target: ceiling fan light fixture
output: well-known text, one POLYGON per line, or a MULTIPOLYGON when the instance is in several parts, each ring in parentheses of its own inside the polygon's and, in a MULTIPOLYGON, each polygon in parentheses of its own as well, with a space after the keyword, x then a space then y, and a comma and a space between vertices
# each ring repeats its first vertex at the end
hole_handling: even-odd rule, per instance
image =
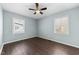
POLYGON ((37 7, 35 9, 29 8, 29 10, 33 10, 35 12, 32 14, 36 15, 37 14, 41 14, 42 16, 43 12, 41 11, 46 10, 48 9, 46 7, 42 8, 39 8, 39 3, 35 3, 35 7, 37 7))
POLYGON ((39 14, 41 12, 38 10, 36 10, 36 13, 39 14))

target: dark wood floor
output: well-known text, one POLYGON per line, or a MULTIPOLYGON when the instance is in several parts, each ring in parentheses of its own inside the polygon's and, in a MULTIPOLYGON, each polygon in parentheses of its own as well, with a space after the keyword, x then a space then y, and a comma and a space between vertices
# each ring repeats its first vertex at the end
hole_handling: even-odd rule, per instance
POLYGON ((44 39, 35 37, 35 38, 28 39, 16 42, 12 43, 11 43, 4 45, 2 52, 2 55, 79 55, 79 49, 77 48, 76 48, 69 46, 65 45, 55 42, 44 39))

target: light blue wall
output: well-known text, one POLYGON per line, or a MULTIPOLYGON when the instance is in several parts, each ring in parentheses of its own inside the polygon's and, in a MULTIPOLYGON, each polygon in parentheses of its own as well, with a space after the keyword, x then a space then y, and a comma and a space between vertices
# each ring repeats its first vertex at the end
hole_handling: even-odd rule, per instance
POLYGON ((38 21, 39 23, 38 22, 39 26, 38 25, 39 28, 39 37, 46 38, 50 40, 59 42, 60 43, 66 44, 77 47, 79 48, 79 8, 74 8, 74 9, 63 11, 52 15, 48 17, 46 17, 38 21), (69 18, 69 35, 63 35, 55 34, 54 31, 54 19, 58 17, 62 17, 63 16, 68 16, 69 18))
POLYGON ((4 36, 3 43, 14 42, 20 40, 29 38, 34 37, 36 37, 37 33, 36 32, 36 20, 23 16, 13 13, 6 11, 3 12, 4 18, 3 16, 4 20, 4 36), (15 36, 12 32, 12 18, 17 18, 26 20, 25 21, 25 33, 19 34, 15 34, 15 36))
POLYGON ((3 14, 1 4, 0 6, 0 48, 2 46, 3 34, 3 14))

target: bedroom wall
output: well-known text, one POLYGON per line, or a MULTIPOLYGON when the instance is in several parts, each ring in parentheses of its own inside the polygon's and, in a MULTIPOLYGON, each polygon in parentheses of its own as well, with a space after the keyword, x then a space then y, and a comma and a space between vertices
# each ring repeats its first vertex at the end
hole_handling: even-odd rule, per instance
POLYGON ((0 49, 2 45, 3 35, 3 13, 1 5, 0 6, 0 49))
POLYGON ((79 7, 76 8, 75 8, 68 10, 64 11, 54 14, 51 15, 47 17, 41 18, 43 19, 38 20, 39 24, 38 22, 39 32, 39 37, 51 40, 52 41, 54 41, 65 44, 79 48, 79 7), (55 34, 54 31, 54 19, 59 17, 63 17, 61 16, 68 16, 69 18, 69 35, 55 34))
POLYGON ((31 18, 30 18, 20 15, 10 12, 4 10, 3 12, 4 18, 3 16, 4 22, 3 20, 4 24, 4 31, 3 29, 4 33, 4 36, 3 43, 8 43, 18 41, 24 39, 33 38, 31 37, 36 37, 37 34, 36 29, 37 25, 36 27, 36 20, 35 20, 31 18), (12 32, 12 18, 24 19, 25 21, 25 33, 19 34, 15 34, 15 36, 12 32))

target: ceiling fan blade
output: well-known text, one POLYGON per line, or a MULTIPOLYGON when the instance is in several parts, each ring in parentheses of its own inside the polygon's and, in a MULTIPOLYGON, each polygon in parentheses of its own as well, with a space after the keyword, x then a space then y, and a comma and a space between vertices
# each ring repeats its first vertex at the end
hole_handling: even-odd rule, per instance
POLYGON ((34 10, 36 9, 29 8, 29 10, 34 10))
POLYGON ((47 10, 46 6, 45 8, 40 9, 42 10, 47 10))
POLYGON ((40 14, 43 14, 43 12, 40 12, 40 14))
POLYGON ((39 6, 39 3, 35 3, 37 10, 39 6))
POLYGON ((33 13, 36 14, 36 12, 33 13))

